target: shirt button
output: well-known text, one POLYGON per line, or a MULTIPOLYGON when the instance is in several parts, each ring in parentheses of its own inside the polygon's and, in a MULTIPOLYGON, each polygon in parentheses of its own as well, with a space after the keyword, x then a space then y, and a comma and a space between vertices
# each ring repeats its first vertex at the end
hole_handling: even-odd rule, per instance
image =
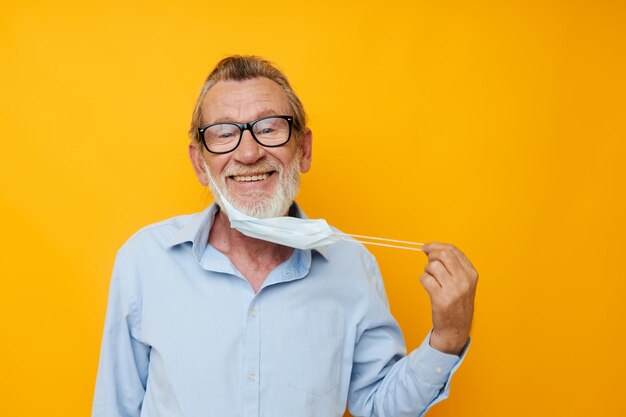
POLYGON ((439 375, 441 375, 443 372, 443 368, 438 366, 438 367, 435 368, 435 373, 439 375))
POLYGON ((250 374, 249 372, 248 378, 249 382, 254 382, 256 381, 256 377, 255 373, 251 372, 250 374))
POLYGON ((253 308, 250 312, 250 317, 255 318, 256 316, 256 310, 254 309, 253 308))

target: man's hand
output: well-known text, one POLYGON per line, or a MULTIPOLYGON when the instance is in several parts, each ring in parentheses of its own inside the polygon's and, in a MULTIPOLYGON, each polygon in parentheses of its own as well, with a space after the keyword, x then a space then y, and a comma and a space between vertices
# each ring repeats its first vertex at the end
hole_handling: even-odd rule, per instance
POLYGON ((431 347, 445 353, 454 354, 459 354, 467 342, 471 326, 474 307, 474 299, 478 278, 478 274, 466 256, 453 245, 442 243, 428 243, 421 248, 427 256, 429 261, 424 270, 424 274, 420 277, 420 281, 430 296, 432 308, 432 317, 433 329, 430 340, 431 347))

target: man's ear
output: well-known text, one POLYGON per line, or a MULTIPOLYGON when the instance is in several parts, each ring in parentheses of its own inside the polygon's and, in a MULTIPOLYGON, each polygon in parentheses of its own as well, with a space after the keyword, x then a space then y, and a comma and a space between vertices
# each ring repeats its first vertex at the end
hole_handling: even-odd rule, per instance
POLYGON ((201 149, 196 145, 190 142, 188 149, 188 154, 192 164, 195 173, 199 181, 205 188, 208 184, 208 178, 206 173, 204 164, 204 160, 201 149))
POLYGON ((312 131, 309 129, 307 129, 302 137, 299 145, 302 152, 302 156, 300 164, 300 169, 301 173, 305 173, 309 171, 311 166, 312 156, 312 131))

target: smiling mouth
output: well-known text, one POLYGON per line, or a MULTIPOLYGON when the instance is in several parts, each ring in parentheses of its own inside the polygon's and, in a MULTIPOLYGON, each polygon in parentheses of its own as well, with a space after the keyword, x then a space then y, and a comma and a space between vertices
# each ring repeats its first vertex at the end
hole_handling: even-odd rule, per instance
POLYGON ((270 177, 275 171, 271 171, 271 172, 249 175, 235 175, 228 177, 231 179, 238 182, 253 182, 262 181, 270 177))

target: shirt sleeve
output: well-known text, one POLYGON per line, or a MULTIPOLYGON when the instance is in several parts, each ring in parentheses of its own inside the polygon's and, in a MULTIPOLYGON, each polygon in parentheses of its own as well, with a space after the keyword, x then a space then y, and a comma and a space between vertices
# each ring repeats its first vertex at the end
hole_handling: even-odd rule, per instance
POLYGON ((355 348, 348 403, 351 414, 355 416, 372 417, 408 417, 423 416, 432 406, 448 397, 451 377, 464 359, 469 343, 464 348, 459 356, 443 353, 430 347, 430 332, 419 347, 407 355, 403 337, 397 323, 390 312, 380 273, 376 261, 372 260, 370 297, 367 315, 364 319, 359 330, 355 348))
POLYGON ((137 301, 138 297, 137 285, 124 274, 125 265, 121 252, 117 257, 111 282, 97 377, 92 412, 92 417, 139 417, 145 392, 148 370, 150 347, 138 340, 140 321, 140 312, 137 301))

